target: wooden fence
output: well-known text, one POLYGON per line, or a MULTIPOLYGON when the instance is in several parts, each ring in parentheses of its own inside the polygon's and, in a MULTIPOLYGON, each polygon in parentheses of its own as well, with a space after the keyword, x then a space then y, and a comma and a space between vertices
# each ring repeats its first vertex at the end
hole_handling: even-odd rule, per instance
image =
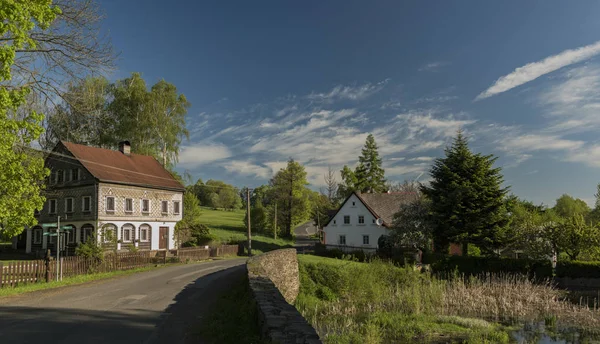
MULTIPOLYGON (((112 253, 105 255, 103 259, 88 258, 75 256, 61 257, 59 267, 59 278, 94 273, 102 273, 134 269, 148 266, 153 264, 174 263, 202 260, 214 257, 238 254, 238 245, 224 245, 216 248, 193 248, 174 250, 170 252, 164 251, 142 251, 134 253, 112 253)), ((39 260, 4 262, 0 262, 0 288, 32 283, 45 282, 56 280, 56 260, 39 260)))

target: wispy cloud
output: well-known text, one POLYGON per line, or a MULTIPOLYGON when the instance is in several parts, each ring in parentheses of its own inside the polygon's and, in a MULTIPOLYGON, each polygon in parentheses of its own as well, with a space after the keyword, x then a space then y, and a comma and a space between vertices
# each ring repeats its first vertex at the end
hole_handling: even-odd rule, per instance
POLYGON ((434 72, 439 70, 439 68, 444 66, 449 65, 449 62, 441 61, 436 61, 434 62, 428 63, 422 66, 417 70, 419 71, 423 71, 434 72))
POLYGON ((271 177, 273 171, 268 167, 262 166, 254 162, 246 160, 231 160, 226 162, 222 165, 228 172, 251 176, 260 178, 267 179, 271 177))
POLYGON ((227 146, 219 144, 212 144, 210 145, 201 145, 185 146, 181 148, 181 152, 179 154, 179 165, 187 168, 200 166, 201 165, 225 159, 231 157, 231 152, 227 146))
POLYGON ((475 99, 475 101, 481 100, 506 91, 519 86, 536 79, 544 75, 552 72, 569 65, 586 60, 600 53, 600 41, 592 44, 575 49, 566 50, 556 55, 551 56, 539 61, 530 63, 516 69, 511 73, 501 77, 490 87, 478 95, 475 99))
POLYGON ((335 86, 331 91, 323 93, 312 93, 307 96, 308 99, 325 101, 342 100, 362 100, 378 92, 383 89, 389 80, 387 79, 374 84, 370 83, 355 86, 343 85, 335 86))

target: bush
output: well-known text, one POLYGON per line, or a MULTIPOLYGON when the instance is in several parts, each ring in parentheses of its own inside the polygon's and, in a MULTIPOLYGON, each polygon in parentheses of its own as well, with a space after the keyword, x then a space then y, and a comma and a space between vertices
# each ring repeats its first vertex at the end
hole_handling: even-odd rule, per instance
POLYGON ((448 256, 431 264, 433 272, 437 274, 452 274, 455 272, 465 275, 474 276, 485 274, 519 274, 540 279, 548 278, 552 276, 552 271, 550 262, 545 260, 541 261, 536 260, 488 257, 452 256, 448 256))
POLYGON ((582 261, 570 261, 568 262, 558 262, 556 268, 556 276, 559 277, 582 278, 600 278, 600 262, 596 261, 592 262, 582 261))
POLYGON ((191 239, 184 243, 185 247, 203 246, 207 245, 213 241, 215 241, 219 238, 213 233, 212 234, 209 227, 203 224, 195 223, 190 226, 190 235, 191 239))
POLYGON ((104 256, 103 249, 97 244, 95 240, 91 239, 83 243, 80 244, 76 247, 75 252, 76 256, 87 258, 93 258, 98 260, 102 260, 104 256))

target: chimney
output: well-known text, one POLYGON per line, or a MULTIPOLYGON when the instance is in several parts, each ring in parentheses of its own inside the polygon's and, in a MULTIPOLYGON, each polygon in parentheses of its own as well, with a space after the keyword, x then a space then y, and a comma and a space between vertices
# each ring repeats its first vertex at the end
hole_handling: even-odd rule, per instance
POLYGON ((119 151, 124 154, 128 156, 130 156, 130 142, 128 141, 123 141, 119 142, 119 151))

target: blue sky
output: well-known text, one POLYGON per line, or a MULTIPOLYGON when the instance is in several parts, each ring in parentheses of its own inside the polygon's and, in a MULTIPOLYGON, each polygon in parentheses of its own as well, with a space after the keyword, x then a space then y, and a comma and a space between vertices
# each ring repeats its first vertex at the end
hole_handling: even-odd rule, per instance
POLYGON ((108 32, 120 57, 112 79, 124 78, 132 72, 141 72, 150 85, 162 78, 175 84, 192 104, 188 114, 189 141, 184 142, 177 170, 191 172, 195 177, 221 179, 239 186, 264 184, 291 157, 305 164, 312 186, 318 190, 329 165, 338 170, 345 164, 354 165, 368 132, 375 134, 389 181, 420 178, 424 182, 432 159, 443 155, 443 149, 460 126, 468 133, 474 151, 496 155, 513 193, 538 203, 552 204, 564 192, 592 203, 596 185, 600 180, 600 52, 600 1, 505 1, 499 2, 475 1, 301 1, 201 1, 125 1, 107 0, 99 2, 107 15, 102 28, 108 32))

